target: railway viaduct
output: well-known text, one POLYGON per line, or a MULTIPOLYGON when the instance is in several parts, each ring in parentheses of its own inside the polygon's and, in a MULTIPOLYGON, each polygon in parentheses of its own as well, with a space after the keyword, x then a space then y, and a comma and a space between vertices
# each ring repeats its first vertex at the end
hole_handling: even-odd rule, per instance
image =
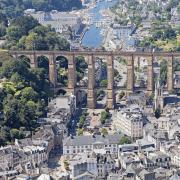
POLYGON ((153 69, 153 61, 155 57, 160 57, 166 59, 168 63, 167 78, 167 88, 169 92, 173 90, 174 86, 173 81, 173 62, 174 58, 180 57, 180 52, 125 52, 119 51, 115 52, 99 51, 10 51, 10 54, 17 59, 21 56, 27 56, 30 60, 30 65, 32 69, 38 67, 37 58, 40 56, 44 56, 48 58, 49 62, 49 79, 54 88, 57 84, 56 60, 57 57, 60 56, 65 57, 68 61, 68 86, 67 88, 69 92, 74 94, 76 86, 76 72, 75 57, 82 56, 87 59, 88 67, 88 71, 87 104, 88 108, 92 109, 96 108, 95 83, 95 58, 98 57, 105 59, 107 64, 107 78, 108 82, 107 89, 107 108, 112 109, 114 106, 115 101, 114 92, 114 58, 118 57, 122 57, 126 60, 127 66, 127 85, 126 90, 127 94, 132 93, 134 89, 134 61, 135 57, 142 57, 147 59, 148 66, 147 69, 147 92, 150 96, 154 89, 153 74, 154 76, 153 69))

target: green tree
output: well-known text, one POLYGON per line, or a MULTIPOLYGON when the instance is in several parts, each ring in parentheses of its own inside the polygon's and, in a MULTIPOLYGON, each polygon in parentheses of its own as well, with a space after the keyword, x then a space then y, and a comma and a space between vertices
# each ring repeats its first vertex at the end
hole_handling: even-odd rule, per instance
POLYGON ((3 109, 4 123, 5 125, 13 128, 18 128, 20 124, 19 119, 18 110, 19 104, 17 99, 13 98, 13 96, 11 95, 9 95, 4 99, 3 104, 3 109))
POLYGON ((17 84, 22 81, 23 81, 23 80, 19 73, 15 72, 15 73, 11 75, 10 81, 16 84, 17 84))
POLYGON ((69 171, 69 164, 67 160, 64 160, 64 166, 67 171, 69 171))
POLYGON ((6 35, 6 26, 5 25, 1 23, 0 26, 0 37, 2 37, 6 35))
POLYGON ((23 99, 24 97, 27 101, 31 100, 36 101, 38 97, 38 93, 35 91, 34 90, 32 87, 25 87, 22 91, 21 93, 22 97, 23 99))
POLYGON ((11 25, 13 26, 20 27, 22 36, 25 35, 27 35, 29 31, 33 29, 34 28, 39 25, 38 21, 36 20, 31 16, 22 16, 18 17, 12 20, 11 25))
POLYGON ((101 134, 104 136, 108 135, 108 133, 107 129, 103 128, 101 130, 101 134))
POLYGON ((17 49, 38 50, 68 50, 70 49, 70 45, 68 41, 64 38, 58 35, 50 26, 46 27, 39 25, 39 24, 36 20, 31 17, 27 16, 22 16, 15 19, 13 20, 10 25, 7 29, 7 38, 6 47, 9 49, 17 49))
POLYGON ((22 129, 32 131, 38 126, 37 121, 38 118, 46 115, 47 107, 46 109, 47 102, 49 95, 49 82, 47 81, 45 73, 43 69, 30 69, 25 61, 17 61, 13 60, 8 60, 2 63, 2 65, 0 68, 0 74, 1 78, 7 78, 7 81, 3 83, 0 89, 0 113, 2 110, 1 120, 1 124, 4 129, 1 128, 0 141, 1 146, 4 142, 8 142, 16 138, 22 138, 23 132, 19 131, 19 134, 17 130, 22 129), (14 129, 11 131, 9 130, 14 129))
POLYGON ((10 129, 8 127, 4 126, 0 128, 0 145, 2 145, 3 146, 7 144, 7 140, 9 142, 11 140, 10 133, 9 134, 10 129))
POLYGON ((21 27, 17 26, 10 26, 7 30, 7 39, 10 41, 16 41, 20 39, 22 35, 21 27))
POLYGON ((22 132, 17 129, 11 129, 10 131, 10 135, 12 140, 19 139, 23 138, 23 134, 21 133, 22 132))
POLYGON ((176 38, 176 34, 175 30, 172 29, 172 28, 168 28, 164 30, 164 37, 165 39, 169 39, 176 38))
POLYGON ((108 82, 106 79, 104 81, 103 79, 100 83, 100 86, 104 86, 102 87, 107 86, 108 82))
POLYGON ((38 41, 39 37, 37 33, 32 32, 30 33, 29 34, 26 38, 24 37, 22 38, 25 38, 25 42, 24 42, 23 41, 23 40, 20 39, 20 43, 21 41, 24 43, 25 43, 24 46, 25 44, 25 49, 30 50, 32 50, 37 49, 37 45, 39 42, 38 41))
POLYGON ((81 116, 80 117, 79 124, 79 128, 82 128, 85 122, 86 117, 83 115, 81 116))
POLYGON ((36 103, 32 101, 28 101, 27 103, 22 105, 20 109, 19 116, 21 124, 25 127, 26 127, 26 129, 31 131, 35 129, 33 128, 35 128, 37 124, 36 125, 37 116, 36 111, 37 107, 36 103))
POLYGON ((121 145, 125 144, 129 144, 132 143, 131 139, 130 138, 126 136, 122 136, 119 143, 121 145))
POLYGON ((3 65, 0 70, 0 77, 5 77, 9 79, 14 73, 18 73, 21 77, 22 78, 27 78, 29 75, 28 71, 27 66, 24 62, 12 60, 7 60, 9 61, 5 61, 3 64, 3 65))
POLYGON ((109 113, 107 111, 103 111, 101 112, 101 116, 100 120, 103 125, 105 123, 107 118, 109 117, 109 113))
POLYGON ((83 134, 83 129, 78 129, 78 136, 82 136, 83 134))

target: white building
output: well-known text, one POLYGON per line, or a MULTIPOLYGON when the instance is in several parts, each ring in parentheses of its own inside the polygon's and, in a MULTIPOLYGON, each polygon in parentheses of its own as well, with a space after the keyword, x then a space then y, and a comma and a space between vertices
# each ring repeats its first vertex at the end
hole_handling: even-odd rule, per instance
POLYGON ((107 174, 108 174, 114 169, 120 166, 116 164, 116 159, 113 158, 109 152, 100 151, 96 153, 92 151, 93 152, 87 153, 80 153, 76 155, 69 160, 68 161, 70 173, 70 178, 73 179, 82 179, 86 180, 93 179, 105 178, 107 174))
POLYGON ((151 123, 152 125, 153 123, 154 128, 162 132, 163 131, 168 133, 169 135, 175 125, 177 128, 179 125, 177 119, 171 118, 173 117, 161 116, 158 120, 154 117, 150 117, 149 119, 151 123))
POLYGON ((113 134, 115 135, 100 136, 102 135, 85 136, 81 136, 69 137, 63 140, 63 155, 68 156, 72 156, 77 154, 86 152, 86 153, 94 151, 95 153, 101 151, 109 152, 112 154, 117 154, 118 150, 118 146, 120 139, 120 135, 118 134, 113 134))
POLYGON ((131 164, 140 164, 140 159, 136 153, 132 152, 122 152, 124 153, 120 153, 118 157, 120 161, 122 168, 127 169, 127 167, 131 164))
POLYGON ((69 165, 70 172, 70 178, 73 179, 87 179, 87 180, 92 178, 96 178, 98 175, 98 171, 96 155, 95 156, 92 152, 88 154, 86 153, 80 153, 78 154, 68 161, 69 165))
POLYGON ((143 138, 143 116, 142 112, 141 112, 139 107, 135 106, 132 106, 128 108, 124 108, 117 111, 115 119, 113 123, 115 129, 120 131, 133 139, 143 138))
POLYGON ((35 18, 41 24, 45 26, 51 25, 50 26, 55 29, 55 31, 60 33, 67 32, 70 27, 72 31, 73 32, 75 33, 73 34, 77 34, 82 24, 82 20, 80 16, 77 14, 73 12, 61 12, 55 11, 55 10, 48 13, 47 12, 39 11, 36 12, 32 10, 26 10, 25 13, 27 15, 29 15, 35 18))
POLYGON ((180 146, 173 146, 168 150, 170 151, 168 151, 171 157, 171 163, 176 166, 179 167, 180 167, 180 146))
POLYGON ((33 133, 32 138, 27 138, 19 140, 16 139, 14 145, 2 147, 0 149, 0 179, 3 178, 7 179, 9 177, 13 178, 14 177, 18 174, 23 173, 34 175, 39 175, 40 171, 40 167, 43 165, 47 165, 48 157, 49 159, 49 154, 52 149, 54 146, 54 137, 52 129, 52 127, 48 125, 43 125, 45 126, 40 127, 38 131, 33 133))
POLYGON ((44 164, 46 164, 48 160, 48 156, 46 147, 40 146, 31 145, 31 146, 18 147, 18 145, 13 145, 15 146, 4 147, 0 149, 0 155, 1 153, 0 162, 0 180, 2 176, 3 177, 7 177, 14 176, 21 172, 23 169, 25 173, 30 174, 34 174, 38 175, 39 173, 39 167, 44 164))
POLYGON ((102 178, 102 179, 106 177, 106 175, 110 173, 113 169, 115 169, 117 163, 116 162, 109 153, 105 153, 107 154, 97 154, 97 160, 98 174, 98 178, 102 178))

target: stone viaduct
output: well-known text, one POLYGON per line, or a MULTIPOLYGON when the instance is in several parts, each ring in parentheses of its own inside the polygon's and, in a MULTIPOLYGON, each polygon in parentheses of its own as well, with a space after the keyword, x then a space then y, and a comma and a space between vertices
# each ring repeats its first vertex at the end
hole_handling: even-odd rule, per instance
POLYGON ((134 89, 134 57, 141 57, 146 58, 148 63, 147 72, 147 92, 150 96, 154 89, 153 74, 153 61, 155 57, 161 57, 167 60, 168 64, 167 79, 167 87, 168 91, 172 91, 174 87, 173 82, 173 59, 179 57, 180 57, 180 52, 123 52, 119 51, 115 52, 99 51, 73 51, 75 52, 69 51, 10 51, 10 54, 17 59, 21 56, 25 56, 29 58, 30 62, 31 68, 34 68, 38 67, 37 60, 38 56, 44 56, 48 58, 49 62, 49 79, 54 88, 57 82, 56 62, 56 58, 59 56, 65 57, 68 61, 68 92, 75 94, 76 82, 76 72, 75 57, 82 56, 87 59, 88 65, 88 83, 87 104, 88 108, 92 109, 96 108, 95 88, 95 58, 97 57, 104 58, 107 63, 107 78, 108 82, 107 89, 107 108, 112 109, 114 106, 115 101, 114 92, 114 61, 113 61, 115 57, 122 57, 126 59, 127 65, 127 85, 126 90, 127 94, 132 93, 134 89))

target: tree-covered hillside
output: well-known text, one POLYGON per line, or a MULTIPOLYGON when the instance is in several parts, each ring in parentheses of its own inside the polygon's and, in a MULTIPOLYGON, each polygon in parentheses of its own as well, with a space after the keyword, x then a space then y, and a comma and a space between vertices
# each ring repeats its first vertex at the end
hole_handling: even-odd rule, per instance
MULTIPOLYGON (((47 99, 51 96, 50 89, 50 85, 48 77, 48 63, 46 57, 38 57, 38 68, 34 69, 30 69, 30 65, 27 59, 23 57, 17 61, 8 55, 7 51, 0 51, 0 146, 9 143, 13 142, 15 138, 23 138, 27 131, 34 131, 38 126, 37 120, 41 117, 45 117, 46 113, 47 99)), ((4 37, 6 41, 4 48, 7 49, 32 50, 69 50, 69 43, 52 29, 49 27, 45 27, 39 24, 36 20, 31 17, 27 16, 20 16, 10 21, 12 22, 7 27, 5 21, 3 25, 7 28, 4 37)), ((0 32, 2 29, 0 27, 0 32)))
MULTIPOLYGON (((50 27, 45 27, 39 24, 38 21, 28 16, 23 16, 23 11, 28 8, 34 8, 37 10, 42 10, 47 11, 55 9, 58 10, 70 10, 74 8, 80 8, 81 4, 80 0, 0 0, 0 37, 6 41, 3 47, 5 50, 0 50, 0 146, 13 142, 15 138, 23 138, 27 131, 30 132, 34 131, 38 126, 37 120, 41 117, 46 117, 47 101, 51 96, 49 79, 48 78, 48 60, 44 57, 38 57, 38 67, 40 68, 31 69, 28 60, 24 57, 22 57, 18 60, 13 59, 7 52, 8 49, 14 50, 16 49, 21 50, 70 50, 70 45, 68 41, 57 33, 50 27)), ((63 78, 58 77, 62 83, 63 78)))
POLYGON ((23 10, 31 8, 38 10, 46 11, 55 10, 64 11, 81 8, 82 4, 80 0, 0 0, 0 9, 3 13, 8 15, 9 17, 13 17, 18 15, 22 13, 23 11, 23 10))
POLYGON ((10 21, 13 19, 23 15, 25 9, 30 9, 28 8, 34 9, 38 11, 49 11, 53 10, 64 11, 69 11, 74 9, 78 9, 82 7, 82 5, 81 0, 0 0, 0 37, 4 36, 6 32, 6 28, 8 25, 8 21, 10 21))
MULTIPOLYGON (((12 20, 10 25, 6 29, 6 34, 5 39, 6 37, 6 43, 4 47, 7 49, 11 49, 30 50, 69 50, 69 44, 66 39, 63 38, 59 35, 52 29, 49 27, 45 27, 39 24, 33 17, 25 16, 20 16, 13 20, 12 20)), ((0 29, 1 31, 1 26, 0 29)))
POLYGON ((0 146, 12 141, 16 138, 21 138, 25 135, 24 131, 33 131, 38 126, 37 121, 38 118, 44 116, 46 113, 46 107, 49 95, 49 82, 46 76, 45 69, 43 68, 34 69, 30 69, 29 62, 21 60, 17 61, 15 60, 5 52, 0 52, 0 113, 0 146))

